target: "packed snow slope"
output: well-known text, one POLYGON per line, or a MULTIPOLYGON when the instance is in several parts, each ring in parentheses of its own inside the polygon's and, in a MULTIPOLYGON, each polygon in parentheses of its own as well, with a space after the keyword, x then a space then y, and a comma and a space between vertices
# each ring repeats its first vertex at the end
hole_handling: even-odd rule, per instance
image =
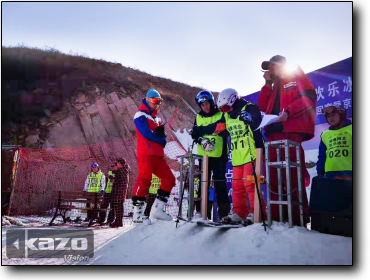
POLYGON ((177 229, 174 222, 166 222, 158 221, 150 225, 135 225, 112 241, 96 251, 94 257, 87 263, 93 265, 233 265, 352 265, 352 238, 319 233, 305 228, 297 227, 289 229, 287 224, 274 223, 271 229, 265 232, 261 224, 257 224, 243 228, 229 229, 220 229, 200 227, 193 223, 181 222, 177 229))

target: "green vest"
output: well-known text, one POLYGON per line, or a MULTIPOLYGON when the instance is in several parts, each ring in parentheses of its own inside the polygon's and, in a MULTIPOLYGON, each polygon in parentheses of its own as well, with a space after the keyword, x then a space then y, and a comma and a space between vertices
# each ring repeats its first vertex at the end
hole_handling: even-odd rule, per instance
POLYGON ((152 178, 151 185, 149 189, 149 193, 152 194, 157 194, 158 188, 159 190, 160 184, 161 182, 159 178, 153 174, 152 173, 152 178))
MULTIPOLYGON (((107 193, 111 193, 113 184, 109 178, 108 179, 107 184, 105 192, 107 193)), ((109 171, 108 174, 108 176, 113 176, 113 177, 115 176, 113 172, 111 171, 109 171)))
POLYGON ((197 192, 199 188, 200 181, 199 178, 195 178, 194 181, 194 198, 198 198, 197 192))
MULTIPOLYGON (((231 118, 227 112, 225 115, 226 124, 226 128, 231 136, 231 141, 232 163, 233 167, 240 166, 246 164, 250 162, 256 158, 256 151, 255 142, 253 136, 253 132, 250 127, 246 125, 242 120, 241 122, 239 115, 236 120, 231 118), (248 141, 248 136, 252 155, 252 160, 249 152, 248 141), (249 131, 249 136, 247 134, 247 128, 249 131)), ((247 105, 242 108, 242 112, 246 107, 247 105)))
MULTIPOLYGON (((222 153, 223 143, 223 138, 213 133, 212 135, 206 135, 202 136, 203 138, 208 139, 214 144, 215 148, 214 150, 210 152, 206 152, 202 147, 202 146, 198 144, 198 155, 207 155, 210 157, 220 157, 222 153)), ((216 114, 210 117, 204 117, 198 114, 196 120, 196 122, 197 126, 207 126, 215 123, 221 119, 223 114, 222 112, 217 112, 216 114)))
POLYGON ((89 173, 89 179, 88 192, 99 192, 100 190, 101 181, 103 174, 100 170, 98 173, 94 173, 94 172, 89 173))
POLYGON ((352 171, 352 124, 337 130, 328 130, 322 134, 321 138, 326 147, 325 172, 336 171, 352 171))

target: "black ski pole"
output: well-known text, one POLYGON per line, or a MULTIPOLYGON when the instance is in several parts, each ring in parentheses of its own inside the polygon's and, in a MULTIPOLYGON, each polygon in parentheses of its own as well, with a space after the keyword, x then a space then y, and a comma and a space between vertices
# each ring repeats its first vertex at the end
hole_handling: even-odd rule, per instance
POLYGON ((250 155, 251 159, 252 166, 254 179, 255 179, 255 183, 257 191, 258 198, 260 207, 260 210, 262 217, 264 229, 266 232, 266 225, 262 205, 259 188, 258 185, 257 175, 256 174, 254 162, 252 155, 249 138, 249 124, 247 127, 247 139, 249 150, 250 155))

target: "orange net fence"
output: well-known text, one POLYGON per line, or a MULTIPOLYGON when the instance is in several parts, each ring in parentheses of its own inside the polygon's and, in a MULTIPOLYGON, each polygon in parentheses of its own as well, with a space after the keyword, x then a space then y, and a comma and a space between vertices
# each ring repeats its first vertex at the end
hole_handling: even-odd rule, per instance
MULTIPOLYGON (((136 156, 136 136, 113 141, 79 147, 63 148, 31 149, 20 149, 9 209, 9 215, 19 217, 32 222, 50 223, 58 209, 65 210, 65 217, 59 216, 55 219, 53 224, 84 224, 92 216, 91 211, 87 209, 93 205, 76 201, 83 191, 90 172, 92 163, 96 162, 106 178, 106 188, 101 194, 105 198, 97 204, 100 208, 103 204, 107 211, 94 212, 96 216, 95 222, 108 224, 118 217, 112 217, 112 209, 115 203, 123 204, 123 223, 132 223, 132 193, 138 173, 138 166, 136 156), (117 158, 124 158, 130 170, 123 194, 108 193, 108 173, 112 168, 112 163, 116 162, 117 158), (75 198, 71 197, 71 192, 75 192, 75 198), (58 203, 59 194, 63 197, 58 203)), ((179 204, 180 162, 179 157, 187 153, 175 139, 168 142, 165 148, 165 158, 176 178, 176 182, 166 207, 168 212, 175 218, 178 214, 179 204)), ((148 194, 147 201, 150 205, 155 196, 148 194)))

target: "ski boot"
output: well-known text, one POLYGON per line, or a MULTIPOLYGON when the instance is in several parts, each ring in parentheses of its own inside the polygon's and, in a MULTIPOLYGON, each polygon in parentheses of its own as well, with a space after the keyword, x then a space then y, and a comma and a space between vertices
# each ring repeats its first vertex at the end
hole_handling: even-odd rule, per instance
POLYGON ((153 204, 149 215, 150 219, 155 219, 167 221, 171 221, 173 220, 172 216, 167 213, 164 209, 165 209, 165 205, 168 201, 169 193, 160 189, 159 188, 157 195, 157 196, 153 204))
POLYGON ((202 217, 200 212, 198 212, 193 216, 192 221, 194 221, 192 222, 203 221, 203 217, 202 217))
POLYGON ((246 220, 248 224, 249 225, 254 224, 254 214, 253 213, 249 213, 246 220))
POLYGON ((241 218, 238 214, 234 213, 232 213, 227 216, 223 218, 222 217, 221 223, 224 224, 229 224, 234 225, 243 224, 244 226, 245 220, 246 219, 241 218))
POLYGON ((144 213, 147 203, 146 205, 145 198, 143 198, 133 197, 133 222, 135 223, 139 223, 150 224, 150 220, 146 215, 145 217, 144 213))

